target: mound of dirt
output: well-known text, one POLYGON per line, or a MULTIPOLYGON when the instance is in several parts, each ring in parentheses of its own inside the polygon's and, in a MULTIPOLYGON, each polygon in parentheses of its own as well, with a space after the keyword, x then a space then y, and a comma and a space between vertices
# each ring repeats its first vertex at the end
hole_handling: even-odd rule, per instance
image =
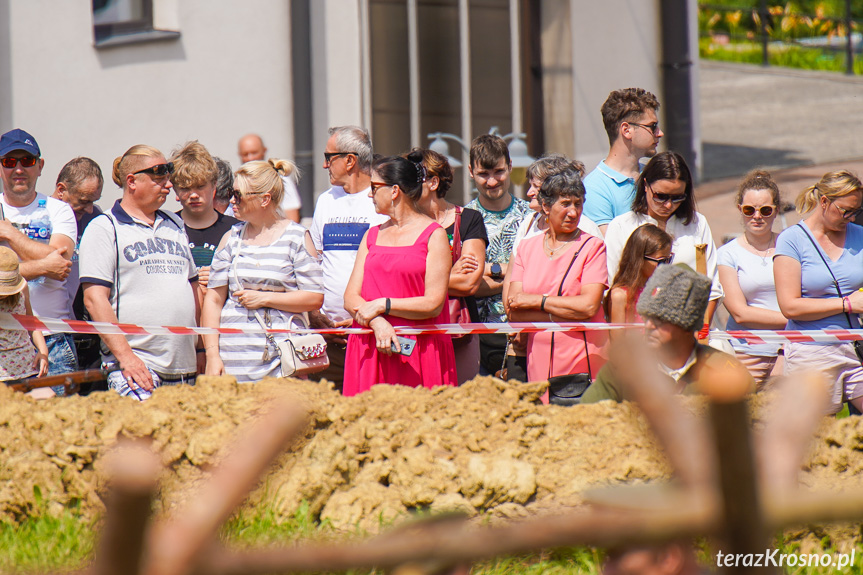
MULTIPOLYGON (((194 493, 196 486, 236 436, 239 427, 253 418, 267 400, 289 389, 311 410, 312 424, 293 450, 281 456, 246 504, 272 504, 288 517, 306 500, 314 517, 328 520, 337 528, 377 531, 381 525, 415 509, 455 510, 509 519, 579 503, 585 489, 600 485, 640 482, 669 476, 670 470, 636 408, 609 402, 575 408, 538 405, 541 384, 509 384, 483 376, 459 388, 415 389, 381 385, 360 396, 346 399, 324 385, 294 380, 268 380, 255 385, 239 385, 231 378, 200 378, 198 385, 162 388, 144 405, 110 393, 37 401, 0 387, 0 519, 17 520, 37 506, 35 490, 56 509, 78 501, 85 516, 101 513, 106 481, 102 459, 121 437, 149 437, 161 455, 165 468, 160 495, 161 508, 166 511, 194 493)), ((863 468, 863 418, 826 419, 811 457, 802 474, 803 483, 814 489, 844 489, 860 486, 863 468)), ((859 541, 859 529, 840 526, 825 532, 836 539, 859 541)), ((800 529, 798 539, 812 533, 800 529)))

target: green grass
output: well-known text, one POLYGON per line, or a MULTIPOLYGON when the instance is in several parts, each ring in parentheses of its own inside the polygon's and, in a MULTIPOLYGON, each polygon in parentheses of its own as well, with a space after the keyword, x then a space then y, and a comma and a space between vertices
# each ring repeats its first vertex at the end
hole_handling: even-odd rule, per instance
MULTIPOLYGON (((775 66, 811 70, 838 72, 845 72, 845 52, 791 46, 779 49, 771 45, 768 49, 768 60, 771 66, 775 66)), ((716 43, 709 38, 700 38, 699 43, 700 58, 710 60, 757 64, 762 64, 762 50, 759 44, 752 42, 738 42, 725 45, 716 43)), ((856 55, 854 63, 854 74, 863 74, 863 55, 856 55)))
MULTIPOLYGON (((61 570, 84 568, 92 559, 99 528, 98 522, 83 521, 75 509, 66 509, 52 515, 43 503, 34 515, 16 524, 0 522, 0 572, 61 570)), ((292 516, 283 519, 271 508, 245 509, 230 519, 221 530, 220 537, 229 546, 248 548, 281 542, 291 542, 302 539, 333 539, 338 537, 327 522, 317 523, 309 512, 308 506, 304 505, 292 516)), ((577 573, 588 575, 599 575, 604 555, 602 551, 589 548, 570 548, 511 558, 501 558, 476 564, 471 572, 476 575, 545 574, 551 575, 577 573)), ((786 568, 783 572, 793 575, 824 575, 837 572, 832 568, 786 568)), ((715 554, 704 540, 700 540, 695 548, 701 563, 712 566, 715 554)), ((857 547, 855 563, 842 573, 863 574, 863 546, 857 547)), ((778 553, 800 553, 795 543, 784 542, 780 538, 777 542, 781 549, 778 553)), ((831 543, 825 540, 822 545, 829 551, 831 543)))

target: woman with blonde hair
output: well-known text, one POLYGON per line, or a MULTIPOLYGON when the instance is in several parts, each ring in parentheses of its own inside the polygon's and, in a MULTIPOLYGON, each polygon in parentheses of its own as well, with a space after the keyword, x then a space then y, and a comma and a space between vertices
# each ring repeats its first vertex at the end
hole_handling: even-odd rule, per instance
MULTIPOLYGON (((863 200, 863 185, 855 175, 845 170, 826 173, 818 183, 802 191, 795 202, 799 214, 811 213, 807 218, 783 231, 777 239, 774 260, 774 276, 779 307, 788 321, 787 330, 860 329, 859 313, 863 312, 863 292, 859 291, 863 283, 863 227, 850 222, 860 213, 863 200)), ((832 380, 831 413, 838 412, 845 400, 859 409, 863 407, 863 349, 857 348, 858 341, 840 344, 790 343, 785 346, 786 374, 811 369, 825 374, 832 380)))
MULTIPOLYGON (((743 219, 744 229, 743 235, 719 248, 717 255, 719 277, 725 293, 724 304, 730 315, 726 328, 730 330, 745 329, 783 329, 787 321, 780 311, 776 295, 772 258, 778 234, 771 230, 781 202, 778 186, 768 172, 757 170, 746 175, 740 185, 736 197, 736 205, 743 219)), ((763 389, 777 361, 780 344, 750 344, 743 340, 732 340, 731 344, 738 360, 746 366, 755 380, 757 389, 763 389)))
MULTIPOLYGON (((279 207, 284 191, 282 176, 295 175, 296 167, 286 160, 272 159, 268 161, 248 161, 235 174, 233 202, 234 215, 243 222, 236 225, 223 237, 212 263, 208 290, 204 300, 201 323, 205 327, 245 327, 258 324, 258 315, 268 327, 301 328, 306 324, 297 316, 320 308, 323 302, 322 272, 309 233, 298 224, 288 219, 279 207)), ((263 333, 203 336, 206 355, 206 373, 213 375, 232 374, 241 382, 254 382, 268 376, 277 377, 280 372, 280 359, 277 351, 263 333)))

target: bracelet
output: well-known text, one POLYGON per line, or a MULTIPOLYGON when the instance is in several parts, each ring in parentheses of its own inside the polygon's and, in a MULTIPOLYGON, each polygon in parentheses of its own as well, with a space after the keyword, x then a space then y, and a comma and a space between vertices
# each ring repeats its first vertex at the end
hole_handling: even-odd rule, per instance
POLYGON ((207 350, 204 348, 196 348, 195 351, 196 355, 198 353, 203 353, 207 350))
POLYGON ((852 309, 850 299, 846 296, 842 298, 843 300, 843 312, 847 313, 851 313, 852 309), (846 305, 847 303, 847 312, 845 311, 846 305))
POLYGON ((543 294, 540 307, 540 311, 545 312, 545 304, 548 296, 543 294))
POLYGON ((391 309, 391 300, 390 298, 386 298, 385 303, 385 310, 384 314, 389 316, 391 309))

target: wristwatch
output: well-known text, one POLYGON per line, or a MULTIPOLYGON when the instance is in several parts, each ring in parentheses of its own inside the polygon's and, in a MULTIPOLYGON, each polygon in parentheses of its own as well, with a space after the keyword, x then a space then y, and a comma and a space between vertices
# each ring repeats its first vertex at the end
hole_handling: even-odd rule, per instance
POLYGON ((498 263, 493 263, 491 266, 491 270, 490 277, 495 280, 499 280, 503 279, 503 275, 501 265, 498 263))

